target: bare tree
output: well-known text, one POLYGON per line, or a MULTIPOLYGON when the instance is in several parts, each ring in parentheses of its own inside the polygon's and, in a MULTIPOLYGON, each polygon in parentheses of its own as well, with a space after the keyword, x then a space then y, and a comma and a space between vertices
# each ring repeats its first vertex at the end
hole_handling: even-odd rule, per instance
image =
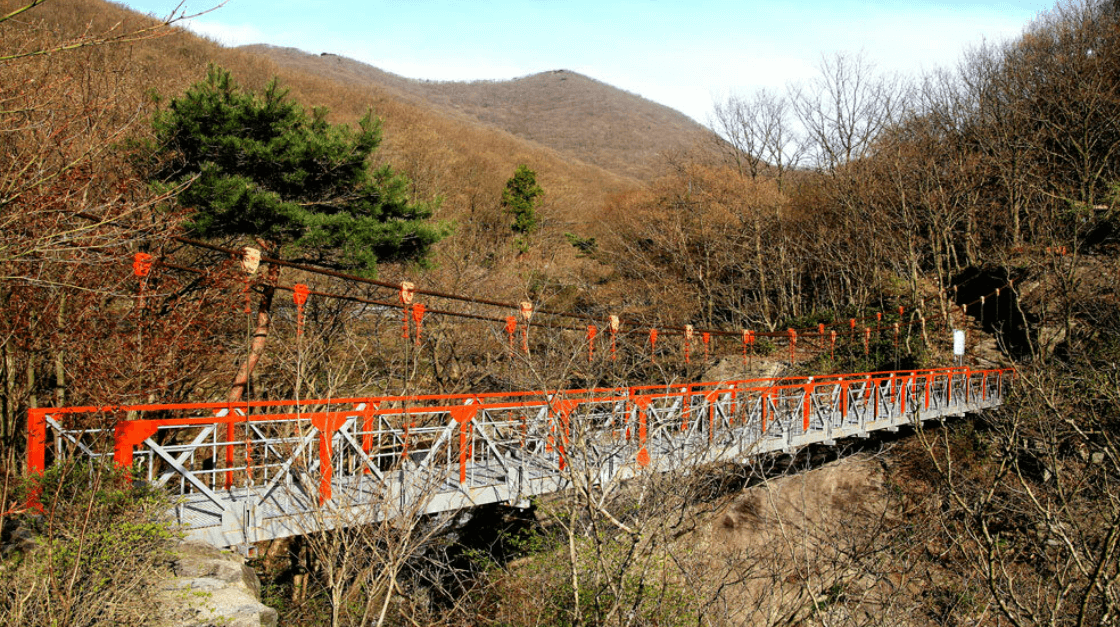
POLYGON ((1114 437, 1115 410, 1103 405, 1115 403, 1115 382, 1103 380, 1092 386, 1099 398, 1083 398, 1071 379, 1079 366, 1072 369, 1033 370, 1021 372, 1018 399, 984 422, 985 432, 969 433, 964 429, 943 429, 919 434, 937 473, 936 489, 945 500, 939 515, 946 555, 959 562, 958 576, 973 569, 984 583, 972 591, 985 596, 1012 625, 1113 625, 1119 596, 1117 542, 1120 537, 1120 509, 1115 482, 1117 452, 1114 437), (1097 405, 1098 411, 1079 409, 1087 403, 1097 405))
POLYGON ((790 104, 806 135, 806 150, 815 167, 826 172, 832 172, 841 166, 868 157, 879 133, 904 113, 906 102, 904 85, 899 78, 892 76, 877 76, 873 64, 862 54, 837 53, 833 56, 822 59, 819 76, 803 84, 790 85, 790 104))
POLYGON ((748 98, 732 95, 724 103, 715 103, 712 125, 726 142, 732 161, 740 173, 753 179, 765 175, 776 179, 781 191, 786 173, 797 167, 802 156, 803 147, 800 138, 793 129, 793 111, 789 100, 783 96, 762 88, 748 98))

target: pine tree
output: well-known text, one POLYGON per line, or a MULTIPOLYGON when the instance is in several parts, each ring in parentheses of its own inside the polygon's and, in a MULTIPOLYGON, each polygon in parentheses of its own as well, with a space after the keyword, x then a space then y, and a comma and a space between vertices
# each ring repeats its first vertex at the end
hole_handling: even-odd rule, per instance
POLYGON ((240 89, 228 71, 211 65, 205 80, 192 86, 181 98, 174 99, 155 121, 161 164, 155 175, 167 188, 193 181, 178 195, 178 203, 193 211, 186 229, 197 236, 208 238, 253 237, 272 253, 374 276, 378 261, 424 260, 431 246, 447 234, 446 225, 428 222, 435 208, 432 204, 410 202, 407 179, 386 165, 372 170, 368 160, 381 142, 380 122, 370 112, 358 123, 358 129, 326 123, 327 110, 315 107, 309 116, 301 106, 289 100, 274 78, 260 95, 240 89))
POLYGON ((514 233, 518 234, 517 245, 521 252, 525 252, 528 247, 528 236, 539 227, 539 223, 535 211, 537 204, 537 198, 544 193, 542 188, 537 184, 534 171, 523 164, 518 166, 513 176, 507 182, 501 198, 501 205, 504 211, 512 215, 514 219, 511 228, 514 233))
MULTIPOLYGON (((368 276, 376 275, 378 261, 415 261, 423 263, 432 245, 448 233, 447 225, 429 222, 435 205, 410 202, 407 179, 386 166, 371 170, 369 158, 381 141, 380 124, 369 112, 356 128, 328 124, 324 108, 314 108, 309 116, 273 79, 260 95, 240 89, 228 71, 211 65, 205 80, 192 86, 181 98, 176 98, 154 121, 157 140, 155 178, 166 189, 182 188, 176 200, 192 213, 186 225, 188 232, 202 238, 236 239, 251 238, 273 256, 349 270, 368 276)), ((279 267, 270 264, 263 289, 248 358, 235 377, 227 401, 237 402, 243 395, 269 335, 274 287, 279 277, 279 267)))

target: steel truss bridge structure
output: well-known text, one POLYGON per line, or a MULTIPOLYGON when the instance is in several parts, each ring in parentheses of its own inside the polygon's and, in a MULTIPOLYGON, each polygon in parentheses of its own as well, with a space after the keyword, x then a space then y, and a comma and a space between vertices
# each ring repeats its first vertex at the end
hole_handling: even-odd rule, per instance
POLYGON ((527 497, 564 490, 581 480, 606 491, 641 473, 683 470, 719 461, 742 462, 753 456, 776 451, 792 452, 811 443, 833 444, 840 439, 1000 406, 1011 370, 944 369, 719 382, 664 386, 461 395, 397 396, 340 399, 31 409, 29 413, 29 472, 42 473, 50 461, 76 456, 109 459, 170 494, 174 518, 189 536, 220 546, 246 547, 255 542, 382 520, 392 517, 446 512, 494 502, 523 503, 527 497))

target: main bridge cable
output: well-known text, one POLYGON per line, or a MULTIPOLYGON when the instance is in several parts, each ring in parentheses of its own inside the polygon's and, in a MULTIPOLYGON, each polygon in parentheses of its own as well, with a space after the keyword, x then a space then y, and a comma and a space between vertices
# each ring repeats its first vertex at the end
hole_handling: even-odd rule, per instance
MULTIPOLYGON (((400 289, 400 284, 368 278, 295 262, 286 261, 262 255, 260 261, 284 267, 288 267, 315 274, 396 290, 400 289)), ((470 304, 481 304, 516 311, 521 305, 512 303, 421 288, 414 288, 413 293, 463 302, 470 304)), ((223 253, 236 257, 243 253, 239 250, 216 245, 180 236, 173 236, 172 239, 188 245, 223 253)), ((597 323, 601 318, 592 315, 541 309, 534 309, 533 314, 570 318, 597 323)), ((456 312, 428 309, 427 313, 442 313, 446 315, 458 315, 478 319, 504 322, 504 318, 460 314, 456 312)), ((697 329, 710 334, 731 337, 738 337, 740 332, 719 330, 697 329)), ((673 327, 660 327, 666 335, 683 335, 686 331, 685 327, 673 327)), ((366 299, 372 304, 396 307, 400 304, 366 299)), ((631 330, 620 330, 619 333, 645 333, 646 331, 635 328, 631 330)), ((583 332, 582 328, 560 326, 556 328, 583 332)), ((777 338, 780 334, 763 333, 758 335, 766 337, 772 335, 777 338)), ((635 327, 643 326, 632 320, 625 320, 635 327)), ((340 296, 323 293, 322 296, 343 298, 340 296)))
MULTIPOLYGON (((833 328, 826 337, 837 338, 862 334, 869 337, 872 331, 881 336, 884 329, 889 328, 895 330, 896 340, 902 325, 909 329, 915 324, 938 320, 943 317, 940 311, 926 318, 921 312, 925 304, 938 296, 931 296, 921 300, 922 304, 917 309, 919 313, 918 319, 904 320, 904 308, 899 308, 900 321, 887 327, 882 326, 882 311, 874 314, 877 323, 875 327, 856 328, 855 321, 870 321, 871 315, 848 320, 849 329, 837 332, 833 328)), ((785 340, 792 345, 798 335, 805 337, 818 337, 820 341, 819 350, 823 352, 825 339, 824 327, 829 326, 843 326, 843 321, 826 324, 822 323, 815 328, 799 329, 771 332, 750 332, 750 345, 758 337, 785 340)), ((393 289, 401 289, 400 285, 292 262, 265 257, 264 261, 313 273, 393 289)), ((515 310, 519 307, 510 303, 416 288, 412 287, 412 292, 475 304, 482 304, 515 310)), ((690 336, 689 332, 698 333, 704 338, 705 351, 707 355, 709 337, 737 337, 740 333, 720 330, 691 329, 687 327, 664 327, 661 332, 665 335, 677 335, 690 336)), ((392 308, 402 305, 371 299, 307 290, 310 294, 392 308)), ((428 309, 426 313, 502 323, 502 318, 437 309, 428 309)), ((1002 288, 1013 288, 1013 279, 1009 279, 1006 284, 970 302, 954 306, 967 316, 968 307, 977 303, 981 304, 981 314, 986 299, 992 296, 999 297, 1002 288)), ((172 238, 189 245, 217 251, 236 257, 240 251, 178 236, 172 238)), ((538 310, 541 314, 592 321, 599 321, 595 316, 545 310, 538 310)), ((161 261, 163 266, 203 274, 207 274, 199 270, 161 261)), ((622 335, 645 333, 643 325, 634 324, 635 330, 621 331, 622 335)), ((553 329, 583 332, 582 328, 560 325, 549 325, 553 329)), ((295 287, 279 286, 275 288, 295 292, 295 287)), ((950 320, 954 312, 952 308, 946 313, 950 320)))
MULTIPOLYGON (((307 293, 325 298, 329 298, 390 308, 402 307, 397 303, 384 301, 356 296, 339 294, 318 290, 308 290, 307 293)), ((432 308, 424 313, 500 323, 504 322, 504 318, 432 308)), ((998 298, 1000 291, 1006 287, 1013 288, 1013 280, 988 294, 980 297, 969 303, 954 306, 967 315, 967 308, 977 303, 983 305, 986 299, 994 295, 998 298)), ((852 329, 837 334, 835 337, 866 334, 871 331, 880 333, 887 328, 898 330, 893 324, 888 327, 878 324, 874 328, 852 329)), ((202 270, 168 262, 159 259, 156 263, 169 268, 204 275, 209 273, 202 270)), ((822 342, 818 349, 823 352, 825 335, 820 333, 819 327, 799 333, 804 337, 820 336, 822 342)), ((918 320, 900 321, 908 328, 923 320, 926 322, 938 320, 941 316, 940 312, 927 318, 921 316, 918 320)), ((766 333, 761 336, 784 339, 790 341, 799 334, 797 330, 792 336, 787 332, 766 333)), ((583 332, 582 328, 563 325, 549 325, 551 329, 583 332)), ((296 286, 277 285, 273 288, 296 293, 296 286)), ((674 332, 666 329, 665 335, 684 335, 685 331, 674 332)), ((644 330, 634 330, 623 333, 644 333, 644 330)), ((935 297, 923 298, 923 304, 928 301, 935 297)), ((734 335, 724 331, 721 335, 734 335)), ((468 297, 460 297, 459 300, 468 300, 468 297)), ((297 267, 302 264, 289 264, 297 267)), ((343 274, 343 278, 350 278, 343 274)), ((388 286, 396 287, 392 283, 388 286)), ((881 319, 877 314, 876 319, 881 319)), ((478 299, 479 303, 484 299, 478 299)), ((951 309, 949 316, 953 314, 951 309)))
MULTIPOLYGON (((938 296, 926 297, 917 309, 919 313, 918 319, 904 320, 903 308, 899 308, 900 321, 887 327, 882 326, 882 312, 875 314, 876 326, 857 329, 854 322, 870 320, 871 316, 848 319, 848 330, 842 321, 819 324, 816 328, 796 329, 760 333, 746 330, 740 332, 715 329, 693 329, 690 324, 683 327, 664 327, 651 329, 651 346, 657 334, 690 336, 695 332, 703 336, 707 353, 708 337, 744 337, 744 352, 748 333, 752 346, 756 337, 769 338, 779 345, 783 339, 792 344, 798 336, 820 338, 820 351, 824 351, 825 337, 838 338, 844 336, 858 336, 861 332, 868 336, 872 331, 881 335, 884 328, 892 328, 897 336, 902 325, 909 329, 915 324, 938 320, 944 317, 952 318, 955 309, 959 309, 966 317, 969 306, 981 304, 980 317, 982 323, 984 302, 993 295, 998 299, 1002 288, 1014 289, 1013 278, 1006 283, 968 303, 957 304, 944 313, 938 312, 928 317, 921 313, 925 304, 938 296), (834 326, 840 327, 840 331, 833 329, 826 335, 823 329, 834 326)), ((307 272, 390 289, 401 289, 401 285, 303 264, 262 256, 262 261, 307 272)), ((481 304, 517 311, 520 305, 475 297, 441 292, 434 290, 413 288, 414 293, 474 304, 481 304)), ((243 254, 242 250, 228 248, 180 236, 173 236, 169 239, 192 246, 220 252, 235 257, 243 254)), ((502 318, 430 308, 427 313, 496 322, 509 321, 502 318)), ((341 299, 395 308, 402 305, 375 300, 307 290, 322 297, 341 299)), ((535 312, 544 315, 572 318, 593 322, 601 319, 591 315, 540 309, 535 312)), ((165 267, 206 276, 210 272, 155 259, 148 258, 165 267)), ((628 319, 634 329, 612 330, 612 338, 616 335, 645 334, 645 326, 628 319)), ((550 328, 582 332, 581 328, 553 324, 550 328)), ((86 219, 97 218, 78 211, 77 216, 86 219)), ((295 288, 277 285, 276 288, 295 292, 295 288)), ((1064 247, 1059 254, 1065 255, 1064 247)), ((619 318, 610 316, 615 322, 619 318)))
MULTIPOLYGON (((267 263, 340 279, 396 290, 400 289, 400 284, 368 278, 295 262, 286 261, 262 255, 261 261, 267 263)), ((487 305, 507 309, 517 310, 520 305, 511 303, 420 288, 415 288, 414 293, 474 304, 487 305)), ((242 254, 240 250, 228 248, 175 235, 172 239, 185 244, 228 254, 236 257, 242 254)), ((597 320, 596 317, 584 314, 535 309, 533 314, 540 314, 590 320, 597 320)), ((395 307, 400 305, 391 304, 395 307)))
MULTIPOLYGON (((396 290, 400 289, 400 284, 368 278, 315 266, 282 260, 262 255, 261 261, 320 275, 396 290)), ((414 293, 474 304, 488 305, 509 310, 518 310, 518 304, 415 287, 414 293)), ((171 238, 188 245, 224 253, 235 257, 242 254, 240 250, 216 245, 180 236, 171 238)), ((535 308, 534 314, 564 317, 593 322, 599 322, 600 318, 592 315, 535 308)), ((429 309, 428 312, 446 315, 459 315, 476 319, 504 322, 504 318, 461 314, 444 310, 429 309)), ((739 337, 741 332, 716 329, 693 329, 697 333, 708 333, 713 336, 739 337)), ((634 320, 625 320, 632 329, 620 330, 620 334, 646 333, 645 327, 634 320)), ((753 336, 779 339, 788 337, 788 330, 768 332, 755 332, 753 336)), ((687 331, 685 327, 659 326, 659 331, 667 335, 684 335, 687 331)), ((794 330, 800 335, 820 335, 817 327, 794 330)), ((367 299, 370 304, 395 307, 399 304, 367 299)), ((838 336, 859 333, 850 330, 838 332, 838 336)), ((825 325, 840 327, 847 322, 834 322, 825 325)), ((563 326, 557 328, 580 331, 584 329, 563 326)), ((865 321, 876 316, 865 316, 854 320, 865 321)), ((320 292, 323 297, 342 297, 320 292)), ((872 331, 880 331, 883 327, 877 325, 872 331)), ((923 304, 928 301, 936 297, 929 297, 923 300, 923 304)), ((938 319, 936 315, 925 319, 938 319)))
MULTIPOLYGON (((320 275, 391 289, 401 289, 399 284, 359 276, 310 265, 282 260, 262 255, 261 261, 320 275)), ((415 293, 473 304, 478 304, 517 310, 519 305, 488 299, 419 288, 415 288, 415 293)), ((402 306, 396 303, 319 291, 310 291, 313 295, 395 308, 402 306)), ((172 239, 191 246, 212 250, 237 257, 242 251, 174 235, 172 239)), ((427 309, 425 313, 503 323, 505 318, 439 309, 427 309)), ((533 313, 591 321, 599 321, 598 317, 585 314, 538 309, 533 313)), ((1004 287, 1013 288, 1013 282, 1008 283, 969 303, 955 305, 949 313, 950 318, 955 308, 967 313, 967 308, 999 293, 1004 287)), ((712 336, 729 337, 740 337, 740 332, 715 329, 694 329, 694 333, 707 333, 712 336)), ((789 340, 789 330, 768 332, 754 332, 751 336, 782 340, 789 340)), ((851 319, 847 322, 838 321, 826 324, 826 328, 849 326, 852 319, 859 322, 882 318, 877 314, 851 319)), ((824 338, 827 334, 820 334, 819 326, 794 330, 797 335, 808 337, 817 336, 824 338)), ((686 327, 658 327, 660 334, 674 336, 687 334, 686 327)), ((643 325, 638 325, 636 321, 628 320, 634 328, 618 331, 623 335, 647 333, 643 325)), ((159 260, 160 264, 171 268, 202 274, 206 272, 159 260)), ((867 330, 847 328, 837 332, 837 337, 859 335, 867 330)), ((561 325, 552 325, 555 329, 583 332, 583 328, 561 325)), ((926 322, 938 320, 943 316, 938 312, 929 316, 922 316, 926 322)), ((878 324, 874 327, 866 327, 877 334, 890 327, 878 324)), ((909 328, 921 320, 913 320, 902 322, 909 328)), ((278 289, 293 291, 291 287, 277 285, 278 289)), ((924 305, 937 296, 932 296, 922 300, 924 305)))
MULTIPOLYGON (((328 298, 392 308, 401 308, 401 303, 384 301, 356 296, 340 294, 316 290, 308 290, 307 294, 328 298)), ((431 314, 465 318, 484 321, 505 322, 504 318, 432 308, 427 308, 424 314, 431 314)), ((154 263, 162 267, 204 276, 211 273, 204 270, 167 261, 163 259, 153 259, 154 263)), ((317 273, 332 275, 339 274, 339 278, 349 279, 349 276, 320 268, 317 273)), ((295 293, 295 286, 275 285, 274 289, 295 293)), ((286 262, 280 264, 310 271, 312 267, 286 262)), ((582 331, 582 328, 570 326, 551 326, 563 330, 582 331)), ((484 304, 492 304, 482 299, 475 300, 484 304)), ((419 293, 428 293, 420 290, 415 290, 419 293)), ((357 279, 367 280, 360 277, 353 277, 357 279)), ((261 258, 265 261, 270 261, 265 257, 261 258)))
MULTIPOLYGON (((390 308, 396 308, 402 306, 395 303, 355 296, 338 294, 316 290, 308 290, 307 293, 322 297, 374 305, 390 308)), ((500 323, 504 321, 502 318, 475 314, 437 309, 428 309, 425 313, 500 323)), ((978 303, 983 304, 987 297, 994 295, 998 297, 1000 291, 1005 287, 1013 287, 1013 280, 1007 284, 993 290, 990 294, 979 297, 971 302, 956 306, 960 310, 966 315, 969 306, 978 303)), ((204 275, 209 273, 198 269, 167 262, 156 261, 165 267, 204 275)), ((880 333, 886 328, 895 328, 878 325, 873 329, 867 327, 846 332, 842 335, 851 335, 868 334, 871 330, 880 333)), ((551 325, 551 329, 583 332, 583 328, 559 325, 551 325)), ((296 286, 277 285, 273 288, 295 293, 296 286)), ((796 333, 791 337, 787 332, 783 334, 774 333, 764 335, 792 340, 796 333)), ((941 317, 939 313, 924 320, 936 320, 941 317)), ((919 321, 912 320, 905 323, 908 328, 919 321)), ((823 335, 818 333, 823 340, 819 350, 824 353, 823 335)), ((666 335, 676 335, 677 333, 667 332, 666 335)), ((814 335, 810 332, 807 336, 814 335)))
MULTIPOLYGON (((262 256, 261 260, 281 266, 290 267, 311 273, 393 289, 399 289, 400 285, 317 267, 262 256)), ((516 310, 520 307, 510 303, 417 288, 416 293, 475 304, 481 304, 516 310)), ((220 246, 181 236, 171 236, 173 240, 192 246, 224 253, 236 257, 241 251, 220 246)), ((993 296, 998 298, 1001 288, 1014 289, 1013 278, 1003 285, 969 303, 955 305, 955 309, 959 309, 967 315, 967 308, 993 296)), ((502 318, 431 309, 430 313, 491 321, 504 322, 502 318)), ((536 310, 539 314, 573 318, 590 321, 600 321, 597 317, 591 315, 545 310, 536 310)), ((321 296, 347 299, 398 308, 398 304, 317 292, 312 292, 321 296)), ((204 275, 209 272, 176 264, 160 259, 155 261, 164 267, 204 275)), ((751 338, 761 337, 775 339, 788 338, 788 331, 760 332, 751 331, 751 338)), ((708 333, 713 336, 739 337, 741 332, 712 329, 694 329, 698 333, 708 333)), ((844 322, 825 323, 825 327, 840 327, 836 337, 860 334, 860 330, 853 328, 843 330, 844 322)), ((683 335, 687 333, 686 327, 658 327, 664 335, 683 335)), ((635 329, 619 330, 619 334, 625 335, 646 332, 644 326, 633 320, 628 320, 635 329)), ((793 329, 797 335, 826 337, 817 328, 793 329)), ((921 316, 919 321, 936 321, 943 317, 940 311, 930 316, 921 316)), ((77 211, 74 216, 89 220, 99 220, 97 216, 77 211)), ((870 320, 871 316, 849 319, 857 322, 870 320)), ((884 327, 877 325, 872 330, 880 333, 884 327)), ((922 300, 923 305, 937 296, 931 296, 922 300)), ((555 327, 570 330, 583 331, 573 327, 555 327)), ((908 327, 913 326, 916 321, 903 322, 908 327)), ((951 318, 954 307, 946 314, 951 318)), ((1063 246, 1059 254, 1065 255, 1063 246)))

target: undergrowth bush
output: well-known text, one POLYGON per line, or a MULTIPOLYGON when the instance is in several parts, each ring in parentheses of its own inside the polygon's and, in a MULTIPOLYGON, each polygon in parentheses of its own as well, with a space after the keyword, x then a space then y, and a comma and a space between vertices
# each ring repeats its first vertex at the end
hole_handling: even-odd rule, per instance
POLYGON ((624 624, 670 626, 697 624, 698 601, 683 583, 667 552, 638 559, 631 538, 613 533, 601 533, 596 537, 581 537, 576 539, 574 548, 578 594, 574 590, 569 549, 564 538, 535 531, 528 531, 508 539, 524 557, 503 566, 484 558, 480 560, 490 584, 484 588, 489 593, 473 600, 484 615, 490 613, 498 625, 603 625, 624 624))
POLYGON ((38 490, 42 513, 24 513, 17 522, 23 534, 34 538, 0 558, 0 625, 23 626, 147 625, 156 623, 158 607, 153 598, 158 589, 152 580, 167 571, 170 562, 173 533, 164 513, 170 508, 163 494, 144 483, 130 480, 127 472, 88 462, 57 463, 35 482, 30 481, 23 488, 24 499, 38 490))

